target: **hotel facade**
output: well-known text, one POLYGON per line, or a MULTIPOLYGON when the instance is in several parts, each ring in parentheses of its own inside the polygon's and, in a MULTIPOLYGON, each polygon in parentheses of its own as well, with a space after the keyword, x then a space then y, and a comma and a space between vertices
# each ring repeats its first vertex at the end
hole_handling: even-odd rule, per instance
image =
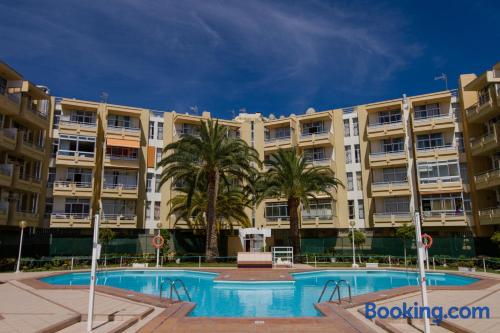
MULTIPOLYGON (((309 211, 301 211, 301 232, 312 237, 333 236, 347 231, 351 223, 376 235, 390 235, 395 227, 412 222, 413 212, 421 211, 423 229, 440 235, 461 234, 487 236, 500 227, 500 62, 480 75, 466 74, 460 76, 458 89, 413 96, 403 95, 399 98, 346 108, 318 111, 311 109, 300 115, 279 116, 243 113, 230 120, 218 120, 229 129, 229 135, 241 138, 257 150, 263 161, 278 149, 296 147, 314 165, 329 166, 344 185, 333 192, 333 198, 323 197, 312 203, 309 211)), ((102 227, 153 231, 159 227, 194 232, 184 220, 174 225, 175 217, 168 217, 168 202, 176 193, 175 184, 167 183, 159 187, 161 170, 157 166, 165 146, 186 134, 197 134, 201 120, 211 119, 210 113, 186 114, 173 111, 159 111, 70 98, 49 97, 47 89, 30 83, 6 64, 0 63, 0 226, 17 226, 20 220, 26 220, 30 226, 61 228, 88 229, 92 227, 92 217, 99 208, 102 213, 102 227)), ((269 199, 247 212, 254 227, 272 228, 273 238, 285 238, 289 226, 286 201, 269 199)))

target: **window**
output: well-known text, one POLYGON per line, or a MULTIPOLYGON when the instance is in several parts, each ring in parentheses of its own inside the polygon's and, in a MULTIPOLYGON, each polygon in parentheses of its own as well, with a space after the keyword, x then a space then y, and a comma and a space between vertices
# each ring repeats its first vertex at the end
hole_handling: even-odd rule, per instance
POLYGON ((53 141, 52 144, 52 157, 55 157, 57 154, 59 145, 59 141, 53 141))
POLYGON ((154 205, 154 220, 160 220, 160 214, 161 202, 155 202, 154 205))
POLYGON ((95 112, 89 111, 77 110, 73 110, 75 111, 72 111, 69 118, 70 122, 72 122, 82 124, 93 125, 96 123, 95 120, 95 112))
POLYGON ((430 134, 422 134, 417 136, 417 148, 422 150, 445 146, 444 142, 443 135, 442 133, 432 133, 430 134))
POLYGON ((179 131, 180 133, 180 135, 199 135, 200 129, 200 127, 198 126, 187 123, 182 123, 179 131))
POLYGON ((378 117, 379 124, 385 124, 392 123, 401 122, 401 110, 388 110, 390 111, 385 111, 379 112, 378 117))
POLYGON ((407 169, 405 168, 384 168, 382 172, 382 178, 381 182, 386 183, 393 183, 406 182, 407 180, 407 169))
POLYGON ((460 152, 465 152, 464 144, 463 133, 461 132, 457 132, 456 134, 455 132, 456 144, 459 151, 460 152))
POLYGON ((361 159, 360 152, 360 146, 359 144, 355 144, 354 148, 355 150, 355 161, 356 163, 360 163, 361 159))
POLYGON ((388 139, 384 139, 382 143, 382 151, 386 153, 396 152, 400 152, 404 151, 404 143, 403 138, 392 138, 388 139))
POLYGON ((159 175, 155 175, 155 192, 158 193, 160 192, 161 184, 160 186, 161 182, 161 176, 159 175))
POLYGON ((345 146, 345 155, 346 163, 348 164, 352 163, 352 155, 351 146, 345 146))
POLYGON ((286 202, 274 202, 270 203, 266 203, 265 217, 269 220, 276 220, 280 218, 281 219, 287 220, 289 217, 288 209, 287 204, 286 202))
POLYGON ((348 191, 353 191, 354 188, 353 183, 353 176, 352 172, 347 172, 347 187, 348 191))
POLYGON ((164 123, 160 122, 156 125, 158 126, 157 129, 157 139, 159 140, 163 140, 163 124, 164 123))
POLYGON ((136 200, 121 200, 107 199, 103 199, 103 211, 105 216, 120 216, 126 218, 131 216, 135 216, 136 208, 136 200))
POLYGON ((50 167, 48 171, 48 180, 47 185, 49 188, 52 187, 54 182, 56 178, 56 168, 54 167, 50 167))
POLYGON ((343 120, 344 124, 344 135, 345 137, 349 137, 350 135, 350 126, 349 119, 345 119, 343 120))
POLYGON ((364 203, 362 199, 359 199, 358 202, 358 215, 359 219, 364 219, 364 203))
POLYGON ((265 141, 271 141, 276 140, 289 139, 290 137, 290 127, 286 126, 287 127, 280 127, 268 130, 265 131, 265 141))
POLYGON ((138 149, 136 148, 123 147, 111 146, 107 146, 106 149, 106 156, 110 158, 111 159, 134 160, 138 159, 138 149))
POLYGON ((75 197, 71 198, 66 198, 65 203, 65 213, 68 214, 77 214, 88 215, 90 211, 90 199, 78 198, 73 198, 75 197))
POLYGON ((407 197, 393 197, 389 198, 384 199, 384 212, 387 213, 409 213, 410 209, 410 205, 409 198, 407 197))
POLYGON ((147 192, 151 192, 152 190, 152 184, 153 178, 153 174, 148 172, 147 175, 147 179, 146 188, 147 192))
POLYGON ((414 107, 415 113, 414 117, 416 118, 414 119, 421 119, 437 117, 441 116, 439 103, 431 103, 433 104, 419 105, 414 107))
POLYGON ((327 199, 317 200, 311 200, 309 203, 309 210, 304 209, 302 213, 303 219, 314 219, 317 217, 320 219, 326 220, 330 219, 334 216, 334 212, 332 208, 333 206, 331 200, 327 199))
POLYGON ((108 116, 108 127, 119 127, 132 128, 132 124, 130 116, 116 115, 112 115, 112 114, 108 116))
POLYGON ((105 170, 104 177, 104 188, 115 188, 121 186, 126 189, 133 189, 137 188, 137 184, 138 174, 136 171, 118 170, 105 170))
POLYGON ((460 104, 455 102, 453 103, 452 104, 452 112, 453 112, 455 116, 455 120, 458 122, 461 122, 462 118, 460 106, 460 104))
POLYGON ((57 154, 68 156, 73 156, 94 157, 95 145, 95 137, 91 137, 71 135, 60 134, 57 154))
POLYGON ((45 203, 45 216, 47 217, 51 215, 53 211, 53 204, 54 198, 52 197, 47 197, 45 203))
POLYGON ((324 160, 328 158, 326 155, 324 147, 320 147, 316 148, 306 149, 304 152, 305 159, 309 162, 314 161, 319 161, 324 160))
POLYGON ((151 217, 151 201, 147 201, 146 204, 146 219, 150 219, 151 217))
POLYGON ((58 128, 59 123, 61 115, 61 110, 57 109, 54 110, 53 128, 54 129, 58 128))
POLYGON ((468 168, 466 163, 460 163, 460 175, 462 179, 462 183, 464 184, 468 184, 468 168))
POLYGON ((423 216, 437 214, 445 213, 458 214, 462 214, 464 208, 461 193, 452 193, 450 194, 441 194, 422 196, 421 202, 422 206, 423 216))
POLYGON ((356 171, 356 178, 357 190, 360 191, 362 190, 362 174, 359 170, 357 173, 356 171))
POLYGON ((303 124, 302 129, 302 135, 310 135, 315 134, 322 133, 326 132, 325 125, 324 121, 314 121, 316 122, 311 122, 303 124))
POLYGON ((155 125, 153 121, 150 121, 149 124, 149 139, 154 139, 155 137, 155 125))
POLYGON ((162 148, 156 148, 156 164, 158 167, 158 163, 162 160, 162 150, 163 152, 162 148))
POLYGON ((358 136, 359 135, 359 131, 358 118, 354 118, 352 119, 353 123, 353 134, 354 136, 358 136))
POLYGON ((85 185, 89 186, 92 182, 92 169, 76 168, 68 168, 67 171, 66 181, 77 183, 81 185, 87 184, 85 185))
POLYGON ((348 207, 349 219, 355 219, 355 213, 354 200, 348 200, 348 207))
POLYGON ((459 166, 458 160, 452 160, 448 161, 429 161, 417 162, 417 168, 419 179, 420 184, 437 183, 438 181, 447 182, 453 182, 460 181, 460 177, 459 166))

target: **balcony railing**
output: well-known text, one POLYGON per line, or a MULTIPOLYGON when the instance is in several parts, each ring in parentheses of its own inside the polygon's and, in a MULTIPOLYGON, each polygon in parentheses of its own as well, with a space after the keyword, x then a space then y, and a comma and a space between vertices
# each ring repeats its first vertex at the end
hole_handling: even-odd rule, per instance
POLYGON ((420 152, 430 151, 441 152, 448 151, 457 150, 455 145, 451 144, 447 144, 443 145, 426 147, 417 147, 417 151, 420 152))
POLYGON ((96 127, 97 125, 97 123, 95 121, 91 122, 79 121, 75 120, 61 119, 59 120, 59 124, 76 125, 84 127, 96 127))
POLYGON ((134 214, 103 214, 103 219, 104 221, 111 220, 118 220, 118 219, 122 221, 132 221, 136 219, 136 215, 134 214))
POLYGON ((440 182, 446 183, 449 182, 459 182, 462 180, 461 179, 460 175, 455 175, 453 176, 441 176, 437 177, 421 178, 419 179, 419 183, 422 184, 432 184, 440 182))
POLYGON ((370 123, 368 124, 368 128, 376 128, 388 126, 389 127, 396 127, 403 124, 401 118, 400 120, 387 122, 378 122, 370 123))
POLYGON ((12 140, 15 140, 17 132, 17 129, 15 128, 2 128, 4 129, 0 129, 0 133, 1 135, 6 137, 12 140))
POLYGON ((372 184, 372 188, 380 188, 390 186, 398 186, 402 187, 404 186, 408 186, 408 181, 406 180, 400 180, 398 181, 391 181, 373 182, 372 184))
POLYGON ((328 136, 329 132, 328 130, 324 130, 319 132, 313 133, 302 132, 301 134, 301 138, 308 138, 313 136, 316 137, 323 137, 328 136))
POLYGON ((106 154, 106 158, 108 158, 111 160, 137 160, 138 158, 138 156, 122 155, 106 154))
POLYGON ((289 136, 273 137, 265 138, 265 143, 269 143, 281 141, 289 141, 291 138, 290 134, 289 136))
POLYGON ((404 150, 398 150, 396 151, 378 152, 374 152, 370 153, 370 157, 375 157, 394 156, 404 154, 407 152, 404 150))
POLYGON ((456 216, 465 216, 466 212, 465 212, 462 210, 455 211, 453 210, 447 210, 443 211, 423 211, 422 214, 425 217, 432 217, 451 216, 449 217, 456 216))
POLYGON ((39 144, 32 141, 28 140, 24 138, 23 139, 23 144, 30 147, 31 148, 38 150, 43 152, 43 146, 39 144))
POLYGON ((131 127, 119 126, 109 125, 108 123, 108 130, 115 131, 122 131, 135 132, 139 132, 140 130, 140 128, 138 127, 131 127))
POLYGON ((267 216, 265 217, 267 221, 289 221, 289 217, 288 216, 278 217, 271 217, 267 216))
POLYGON ((421 112, 420 114, 417 112, 415 112, 415 116, 414 119, 416 122, 429 120, 430 119, 442 119, 451 118, 452 116, 451 112, 447 114, 441 113, 440 114, 438 110, 438 113, 430 113, 430 114, 427 112, 421 112))
POLYGON ((412 218, 412 214, 409 212, 382 212, 378 213, 374 213, 373 216, 374 218, 385 219, 390 219, 393 217, 396 219, 410 219, 412 218))
POLYGON ((470 142, 471 147, 475 146, 476 145, 481 144, 481 142, 486 142, 495 139, 496 133, 497 132, 493 131, 492 132, 481 135, 480 137, 472 138, 470 142))
POLYGON ((95 154, 94 152, 76 151, 66 150, 60 149, 57 151, 57 155, 66 156, 74 156, 90 158, 94 158, 95 154))
POLYGON ((316 218, 320 220, 332 220, 334 216, 333 214, 320 215, 310 214, 302 214, 302 219, 305 220, 315 220, 316 218))
POLYGON ((56 181, 53 183, 54 187, 71 187, 73 186, 77 188, 91 188, 92 186, 92 182, 82 182, 64 181, 56 181))
POLYGON ((104 183, 103 186, 103 188, 108 189, 116 189, 131 190, 135 190, 139 187, 138 186, 137 184, 108 184, 104 183))
POLYGON ((89 213, 74 213, 58 212, 54 212, 51 214, 51 218, 53 219, 70 220, 68 219, 77 220, 86 220, 91 219, 91 217, 89 213))
POLYGON ((320 166, 329 165, 329 164, 331 161, 331 157, 323 157, 325 158, 311 159, 306 159, 307 162, 315 166, 320 166))
POLYGON ((500 169, 492 169, 485 172, 480 173, 474 176, 476 184, 477 183, 485 181, 491 178, 491 177, 495 177, 500 178, 500 169))

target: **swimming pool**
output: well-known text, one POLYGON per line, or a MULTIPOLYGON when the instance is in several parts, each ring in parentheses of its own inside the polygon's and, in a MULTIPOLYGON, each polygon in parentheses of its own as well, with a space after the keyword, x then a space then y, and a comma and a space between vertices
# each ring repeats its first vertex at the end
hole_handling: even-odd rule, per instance
MULTIPOLYGON (((134 270, 99 272, 97 276, 97 284, 125 289, 152 295, 159 295, 161 280, 168 278, 172 279, 179 278, 184 282, 193 301, 196 305, 189 315, 196 317, 299 317, 321 316, 314 306, 326 281, 330 279, 345 279, 351 284, 353 296, 383 290, 406 286, 416 286, 418 274, 413 272, 376 270, 372 271, 335 270, 315 271, 292 274, 293 281, 236 282, 230 281, 214 281, 218 274, 214 273, 184 270, 161 270, 157 271, 149 270, 138 271, 134 270)), ((466 285, 477 281, 477 279, 450 274, 434 273, 427 273, 427 280, 429 285, 466 285)), ((43 278, 44 282, 57 285, 89 285, 89 272, 66 274, 43 278)), ((179 292, 182 299, 186 299, 180 287, 179 292)), ((347 296, 347 291, 343 291, 343 296, 347 296)))

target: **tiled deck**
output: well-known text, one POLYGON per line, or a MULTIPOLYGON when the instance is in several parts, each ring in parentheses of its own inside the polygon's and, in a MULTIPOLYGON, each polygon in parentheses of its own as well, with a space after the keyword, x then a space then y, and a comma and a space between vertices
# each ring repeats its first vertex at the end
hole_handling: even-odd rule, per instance
MULTIPOLYGON (((405 287, 353 297, 353 304, 345 308, 332 303, 321 303, 317 308, 324 313, 325 317, 295 318, 197 318, 186 316, 195 304, 189 303, 172 303, 161 301, 156 297, 114 288, 98 286, 96 302, 96 332, 132 332, 153 333, 172 332, 177 333, 190 332, 323 332, 383 332, 380 326, 364 318, 358 310, 367 300, 387 304, 413 298, 418 296, 416 287, 405 287)), ((17 280, 28 277, 19 281, 11 281, 0 286, 0 295, 17 295, 9 298, 0 297, 0 332, 35 332, 42 327, 48 328, 47 332, 56 332, 57 325, 69 326, 60 332, 83 332, 85 323, 80 320, 85 320, 88 295, 88 288, 82 286, 78 287, 49 285, 38 280, 38 276, 55 274, 25 273, 27 274, 0 274, 0 281, 17 280), (19 331, 17 323, 22 320, 19 331), (11 299, 15 300, 12 308, 11 299)), ((489 274, 481 274, 483 279, 469 286, 455 287, 430 287, 430 296, 433 301, 461 305, 478 300, 492 307, 492 313, 498 313, 499 280, 497 275, 489 274)), ((284 280, 292 280, 290 273, 314 270, 312 269, 232 269, 219 268, 202 270, 220 273, 217 279, 230 281, 239 280, 253 281, 284 280)), ((475 330, 480 327, 482 332, 489 332, 500 323, 483 320, 477 323, 470 320, 460 325, 475 330)), ((409 329, 406 323, 389 323, 391 328, 409 329)), ((446 329, 435 326, 435 333, 441 332, 446 329)))

